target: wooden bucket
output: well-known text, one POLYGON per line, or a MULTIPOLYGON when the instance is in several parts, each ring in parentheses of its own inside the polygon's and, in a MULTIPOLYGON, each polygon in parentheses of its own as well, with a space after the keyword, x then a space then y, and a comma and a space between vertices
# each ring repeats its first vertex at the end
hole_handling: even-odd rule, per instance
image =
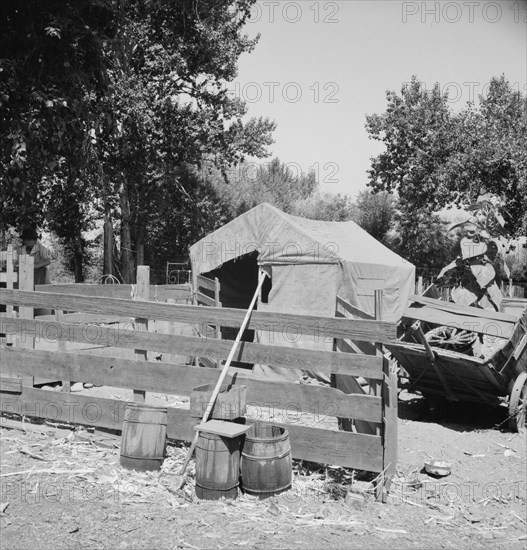
POLYGON ((152 407, 140 404, 128 404, 125 410, 121 444, 120 463, 124 468, 142 471, 159 470, 165 457, 166 450, 167 408, 152 407))
MULTIPOLYGON (((246 386, 236 386, 225 384, 221 386, 210 415, 208 419, 229 420, 233 420, 244 416, 246 412, 246 386)), ((193 418, 203 418, 214 389, 216 384, 208 384, 193 388, 190 398, 190 416, 193 418)))
POLYGON ((196 480, 195 484, 196 496, 201 499, 216 500, 223 498, 234 499, 238 496, 241 437, 229 438, 206 432, 200 432, 195 453, 196 480))
POLYGON ((245 437, 242 449, 240 466, 241 470, 241 481, 243 490, 248 493, 260 496, 262 498, 278 494, 290 488, 292 480, 292 458, 288 430, 280 426, 256 423, 251 428, 245 437))

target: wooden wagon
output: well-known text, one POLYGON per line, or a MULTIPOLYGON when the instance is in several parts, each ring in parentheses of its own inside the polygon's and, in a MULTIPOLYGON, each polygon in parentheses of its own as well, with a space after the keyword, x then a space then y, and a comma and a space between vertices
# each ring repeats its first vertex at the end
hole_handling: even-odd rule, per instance
POLYGON ((506 405, 509 410, 509 425, 514 432, 525 427, 527 400, 527 300, 516 299, 504 300, 501 313, 464 306, 424 296, 412 296, 406 312, 399 325, 398 343, 386 346, 408 375, 411 390, 416 390, 429 397, 445 397, 451 401, 465 401, 495 406, 506 405))

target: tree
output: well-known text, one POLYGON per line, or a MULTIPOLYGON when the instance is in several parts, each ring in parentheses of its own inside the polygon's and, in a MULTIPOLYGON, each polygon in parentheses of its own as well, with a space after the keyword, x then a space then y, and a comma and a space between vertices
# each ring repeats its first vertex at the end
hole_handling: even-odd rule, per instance
POLYGON ((396 202, 393 196, 387 192, 372 193, 371 191, 368 190, 359 192, 353 208, 353 220, 381 243, 388 244, 388 234, 393 225, 396 208, 396 202))
POLYGON ((210 182, 203 181, 195 167, 189 166, 181 166, 177 177, 184 189, 188 189, 188 193, 181 196, 180 189, 176 186, 168 187, 165 194, 156 196, 146 233, 145 261, 150 266, 152 280, 164 281, 165 271, 167 261, 177 261, 188 258, 188 249, 196 241, 232 219, 228 205, 210 182), (178 223, 173 223, 176 218, 178 223))
POLYGON ((424 90, 417 79, 413 77, 410 84, 403 86, 400 97, 394 92, 387 92, 388 107, 384 114, 366 116, 366 126, 370 139, 381 141, 385 144, 386 150, 373 159, 369 171, 369 185, 376 191, 398 192, 399 208, 422 208, 432 213, 442 207, 442 197, 437 196, 436 191, 441 182, 439 178, 439 170, 449 157, 450 152, 451 120, 452 116, 447 106, 447 97, 442 95, 438 83, 429 91, 424 90))
POLYGON ((394 216, 394 227, 393 234, 387 236, 387 246, 419 268, 437 272, 455 256, 456 243, 454 239, 449 238, 446 224, 435 214, 430 214, 426 209, 408 211, 399 209, 394 216))
POLYGON ((369 185, 376 191, 384 190, 398 193, 400 209, 410 213, 416 210, 433 213, 448 205, 469 206, 480 194, 493 193, 501 196, 505 203, 506 228, 510 234, 519 234, 527 229, 526 205, 527 201, 527 97, 514 90, 504 77, 492 78, 487 97, 480 97, 479 108, 469 105, 459 113, 452 112, 447 103, 448 97, 441 94, 438 83, 429 91, 424 90, 414 75, 410 84, 403 86, 400 96, 394 92, 387 92, 388 107, 385 113, 366 116, 366 127, 370 138, 383 142, 387 149, 373 159, 369 173, 369 185))
POLYGON ((199 165, 206 159, 212 159, 216 165, 224 168, 248 155, 264 156, 275 124, 266 119, 252 119, 244 123, 246 108, 244 103, 228 95, 225 83, 236 76, 238 57, 255 46, 257 39, 250 39, 241 32, 253 0, 233 1, 229 0, 196 2, 188 0, 177 4, 164 0, 153 3, 128 1, 119 14, 119 30, 112 54, 115 62, 109 73, 112 90, 109 100, 114 114, 114 123, 107 136, 102 130, 101 146, 104 171, 116 183, 120 205, 123 276, 126 281, 133 278, 134 264, 144 261, 147 229, 155 213, 150 206, 171 192, 174 185, 182 201, 193 193, 184 185, 192 180, 179 178, 182 165, 199 165))
POLYGON ((3 3, 0 7, 0 53, 0 173, 2 184, 3 227, 21 227, 29 223, 42 226, 50 219, 50 206, 54 209, 53 221, 63 240, 69 244, 76 263, 75 272, 82 273, 83 250, 79 251, 79 236, 87 222, 83 217, 85 210, 82 203, 83 190, 79 189, 79 178, 83 173, 89 154, 90 142, 88 132, 89 122, 98 113, 101 94, 105 87, 105 70, 101 44, 115 35, 115 28, 111 2, 88 0, 48 1, 24 0, 16 3, 3 3))
POLYGON ((505 230, 512 235, 527 235, 527 96, 515 90, 504 77, 491 79, 488 94, 480 97, 479 110, 470 105, 457 116, 455 146, 447 164, 443 168, 443 178, 447 183, 446 190, 459 198, 458 203, 466 207, 473 203, 480 195, 491 194, 501 198, 504 204, 502 210, 505 220, 505 230))
MULTIPOLYGON (((184 164, 199 165, 206 157, 222 168, 243 159, 244 155, 265 156, 275 124, 266 119, 243 120, 247 110, 243 102, 229 96, 225 83, 236 77, 238 56, 253 49, 258 38, 251 39, 241 32, 254 0, 151 1, 81 0, 42 2, 26 0, 19 14, 15 5, 2 6, 2 20, 7 54, 2 63, 8 69, 0 91, 6 114, 2 121, 2 164, 9 182, 4 202, 12 213, 8 223, 20 223, 19 211, 43 220, 51 192, 44 184, 57 175, 63 176, 62 191, 73 202, 96 197, 94 205, 105 218, 105 229, 111 233, 112 216, 120 216, 121 246, 124 279, 129 283, 134 277, 134 263, 144 261, 147 228, 154 214, 151 205, 175 186, 183 197, 190 194, 178 178, 178 170, 184 164), (92 189, 81 193, 74 192, 78 182, 92 189), (30 37, 21 46, 16 42, 19 35, 30 37), (22 180, 24 193, 18 193, 17 186, 22 180), (43 58, 46 79, 41 79, 43 58), (60 166, 67 166, 68 170, 61 173, 60 166), (61 55, 53 57, 55 47, 61 55)), ((63 221, 60 209, 53 212, 55 225, 67 227, 72 216, 63 221)), ((74 233, 76 237, 88 220, 82 220, 74 233)), ((88 211, 84 204, 79 206, 78 215, 88 211)))
POLYGON ((304 199, 300 199, 295 203, 293 213, 296 215, 310 219, 328 221, 347 221, 352 219, 353 207, 352 201, 347 195, 324 193, 317 192, 304 199))
POLYGON ((230 205, 231 217, 235 217, 263 202, 267 202, 288 213, 294 213, 297 202, 310 198, 317 189, 316 177, 314 172, 302 173, 296 173, 285 163, 281 162, 277 157, 270 162, 257 165, 253 163, 240 163, 223 176, 219 171, 211 169, 203 175, 210 180, 219 191, 226 196, 227 201, 230 205))

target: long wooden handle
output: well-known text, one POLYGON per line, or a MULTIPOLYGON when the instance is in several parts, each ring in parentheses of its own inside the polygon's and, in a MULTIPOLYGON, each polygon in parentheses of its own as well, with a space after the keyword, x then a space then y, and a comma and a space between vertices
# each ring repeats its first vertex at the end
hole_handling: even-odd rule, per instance
MULTIPOLYGON (((202 424, 208 420, 220 389, 226 375, 244 331, 247 325, 261 288, 267 274, 263 270, 260 276, 259 281, 255 292, 233 345, 212 394, 204 414, 201 422, 202 424)), ((197 444, 199 436, 199 428, 195 435, 186 457, 183 465, 178 475, 183 475, 197 444)))

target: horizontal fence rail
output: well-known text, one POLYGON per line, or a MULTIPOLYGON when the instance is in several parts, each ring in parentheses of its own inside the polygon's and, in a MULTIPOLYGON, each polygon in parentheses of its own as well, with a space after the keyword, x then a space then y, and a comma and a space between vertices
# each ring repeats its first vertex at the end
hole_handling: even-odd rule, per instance
POLYGON ((502 321, 514 324, 518 319, 514 316, 503 312, 499 312, 486 309, 480 309, 473 307, 460 305, 435 299, 414 295, 410 295, 409 302, 415 302, 437 309, 448 312, 456 313, 478 317, 488 320, 495 320, 502 321))
MULTIPOLYGON (((217 381, 219 374, 218 369, 201 367, 164 364, 157 362, 140 362, 132 360, 68 353, 56 353, 38 350, 4 349, 0 358, 0 373, 5 374, 17 373, 27 376, 59 377, 58 379, 76 380, 114 387, 129 388, 189 396, 194 387, 205 384, 212 384, 217 381)), ((378 422, 382 419, 381 402, 380 398, 367 395, 355 395, 352 400, 344 393, 329 387, 257 379, 249 374, 237 373, 236 384, 247 385, 248 402, 273 404, 274 408, 295 410, 306 413, 318 410, 325 416, 343 416, 378 422)))
MULTIPOLYGON (((43 292, 36 292, 13 290, 1 290, 0 295, 0 303, 11 305, 28 306, 40 308, 53 308, 61 310, 80 311, 101 314, 111 314, 145 319, 160 320, 193 324, 202 323, 231 327, 240 326, 245 314, 245 310, 229 308, 204 308, 199 306, 136 301, 111 298, 100 298, 75 295, 62 295, 43 292)), ((305 315, 256 311, 252 313, 248 328, 259 330, 281 330, 288 326, 292 330, 300 330, 302 335, 313 335, 313 337, 352 338, 357 340, 387 343, 396 342, 396 328, 394 323, 370 320, 359 320, 311 315, 305 315)))
POLYGON ((447 326, 506 339, 510 338, 514 330, 514 325, 512 322, 495 319, 486 319, 476 315, 472 315, 470 311, 465 314, 453 311, 446 311, 427 305, 420 307, 410 306, 405 310, 404 317, 411 319, 447 326))
MULTIPOLYGON (((0 318, 0 332, 23 339, 34 338, 38 340, 50 342, 66 341, 99 346, 116 347, 128 349, 142 349, 175 354, 218 356, 226 360, 232 346, 232 341, 167 334, 135 330, 130 322, 123 328, 113 328, 96 325, 92 323, 82 324, 65 323, 27 319, 14 319, 0 318)), ((374 379, 382 379, 382 358, 368 355, 355 355, 326 351, 242 342, 236 350, 233 360, 251 363, 259 363, 291 369, 312 369, 329 374, 347 374, 355 376, 362 376, 374 379)))
MULTIPOLYGON (((59 294, 90 296, 101 297, 125 299, 131 299, 134 285, 126 284, 49 284, 45 285, 35 285, 35 291, 59 294)), ((177 285, 149 285, 149 299, 155 301, 164 301, 169 299, 180 300, 186 300, 190 298, 191 294, 191 288, 189 284, 181 284, 177 285)))

